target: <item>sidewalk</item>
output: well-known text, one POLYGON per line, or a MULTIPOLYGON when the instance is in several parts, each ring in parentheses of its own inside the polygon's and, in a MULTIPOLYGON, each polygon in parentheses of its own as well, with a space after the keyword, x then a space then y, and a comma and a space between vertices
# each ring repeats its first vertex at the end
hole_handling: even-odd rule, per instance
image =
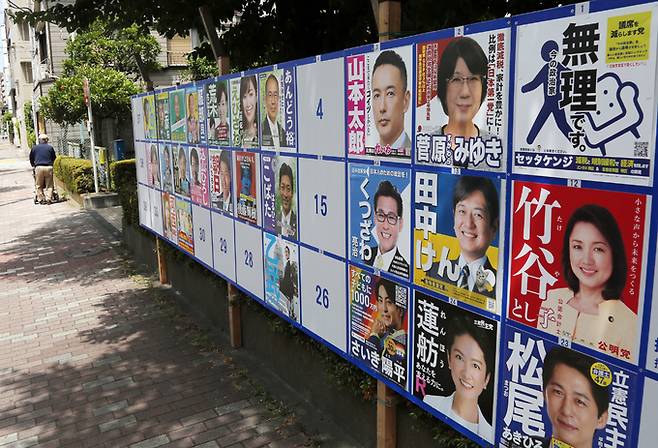
POLYGON ((271 412, 247 389, 235 386, 241 370, 228 357, 200 352, 177 329, 158 303, 159 290, 151 286, 148 280, 134 274, 130 263, 121 252, 117 235, 98 223, 98 218, 66 202, 50 205, 33 205, 32 175, 25 154, 5 143, 0 143, 0 447, 120 447, 279 447, 312 446, 317 442, 303 432, 291 416, 271 412))

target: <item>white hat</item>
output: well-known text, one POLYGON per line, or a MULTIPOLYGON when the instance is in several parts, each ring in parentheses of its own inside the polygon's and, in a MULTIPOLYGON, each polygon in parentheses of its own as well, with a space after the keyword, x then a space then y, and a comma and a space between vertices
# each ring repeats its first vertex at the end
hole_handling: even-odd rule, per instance
POLYGON ((40 135, 39 133, 38 139, 41 140, 49 140, 49 138, 47 134, 43 133, 41 133, 40 135))

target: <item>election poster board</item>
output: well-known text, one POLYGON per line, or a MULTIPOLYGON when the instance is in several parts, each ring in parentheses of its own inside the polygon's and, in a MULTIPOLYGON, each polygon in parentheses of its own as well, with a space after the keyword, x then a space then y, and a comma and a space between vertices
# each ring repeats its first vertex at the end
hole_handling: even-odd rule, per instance
POLYGON ((517 181, 513 186, 511 218, 510 290, 508 318, 556 336, 570 343, 578 344, 622 360, 637 363, 639 350, 638 342, 644 289, 645 242, 647 237, 649 198, 641 194, 597 190, 517 181))
POLYGON ((261 138, 261 148, 268 149, 290 151, 295 151, 297 146, 295 105, 296 101, 296 83, 294 66, 259 73, 259 89, 261 126, 260 124, 261 138))
POLYGON ((552 446, 557 447, 579 446, 597 448, 602 446, 635 447, 637 442, 631 430, 637 422, 633 404, 640 396, 640 387, 637 374, 629 370, 584 354, 510 327, 507 336, 503 353, 505 362, 501 362, 502 390, 499 398, 502 402, 497 446, 511 448, 552 446))
POLYGON ((508 27, 484 32, 448 38, 430 40, 416 44, 416 133, 415 162, 437 166, 468 168, 476 170, 503 172, 506 166, 508 92, 509 84, 509 60, 511 34, 508 27))
POLYGON ((501 220, 501 199, 502 182, 496 178, 416 171, 415 175, 414 284, 471 305, 493 312, 499 312, 498 299, 501 295, 499 268, 499 232, 501 220))
POLYGON ((349 201, 350 221, 349 248, 351 261, 391 273, 406 280, 410 279, 410 241, 408 229, 411 224, 410 214, 411 174, 410 170, 405 168, 389 167, 352 163, 349 166, 349 201))
POLYGON ((414 301, 414 336, 413 377, 411 382, 413 395, 441 414, 458 423, 479 437, 490 443, 494 443, 494 406, 496 378, 497 321, 460 308, 416 290, 414 301), (468 404, 459 410, 453 409, 457 403, 468 404))
POLYGON ((405 389, 408 377, 407 361, 408 345, 408 315, 410 299, 409 290, 406 286, 385 278, 371 274, 367 271, 351 265, 349 271, 350 321, 350 355, 405 389))
POLYGON ((656 1, 588 2, 375 44, 141 94, 131 98, 140 225, 215 272, 267 308, 481 446, 528 447, 620 447, 653 446, 652 410, 658 378, 658 308, 652 300, 657 288, 654 160, 656 119, 656 1))
POLYGON ((655 153, 656 107, 655 103, 657 6, 654 2, 608 11, 578 15, 518 26, 516 60, 524 63, 516 69, 513 156, 513 172, 626 184, 651 185, 655 153))
POLYGON ((411 90, 414 83, 412 45, 353 55, 345 58, 346 69, 345 100, 347 113, 346 126, 348 155, 357 158, 371 158, 375 156, 400 161, 410 161, 413 134, 412 127, 411 90))
POLYGON ((655 421, 655 403, 658 402, 658 381, 647 378, 644 384, 642 414, 639 435, 639 446, 644 447, 649 447, 653 445, 658 438, 658 427, 655 421))

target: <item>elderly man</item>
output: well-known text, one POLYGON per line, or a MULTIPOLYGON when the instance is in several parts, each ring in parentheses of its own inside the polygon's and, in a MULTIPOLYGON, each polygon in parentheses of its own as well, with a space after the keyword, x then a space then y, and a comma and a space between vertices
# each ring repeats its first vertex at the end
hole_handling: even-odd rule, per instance
POLYGON ((54 149, 48 142, 48 135, 44 134, 39 134, 39 143, 32 148, 29 155, 30 163, 34 169, 36 192, 36 199, 39 204, 51 204, 53 196, 53 166, 56 156, 54 149))

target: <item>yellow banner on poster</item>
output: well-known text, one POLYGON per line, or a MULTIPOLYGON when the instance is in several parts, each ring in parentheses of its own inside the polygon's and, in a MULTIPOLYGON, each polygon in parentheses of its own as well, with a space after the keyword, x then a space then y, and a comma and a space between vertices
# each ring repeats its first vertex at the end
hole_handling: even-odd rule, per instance
POLYGON ((622 62, 649 60, 650 40, 651 11, 645 12, 613 17, 608 18, 606 48, 606 63, 610 64, 622 62))
POLYGON ((457 267, 460 251, 459 243, 456 237, 429 232, 429 240, 425 240, 423 230, 415 228, 414 233, 415 258, 414 267, 414 283, 435 292, 442 294, 473 306, 493 312, 497 311, 496 295, 498 247, 489 247, 486 252, 487 262, 476 275, 477 279, 471 291, 466 284, 459 286, 460 271, 457 267), (434 255, 430 261, 425 253, 431 245, 434 255))

